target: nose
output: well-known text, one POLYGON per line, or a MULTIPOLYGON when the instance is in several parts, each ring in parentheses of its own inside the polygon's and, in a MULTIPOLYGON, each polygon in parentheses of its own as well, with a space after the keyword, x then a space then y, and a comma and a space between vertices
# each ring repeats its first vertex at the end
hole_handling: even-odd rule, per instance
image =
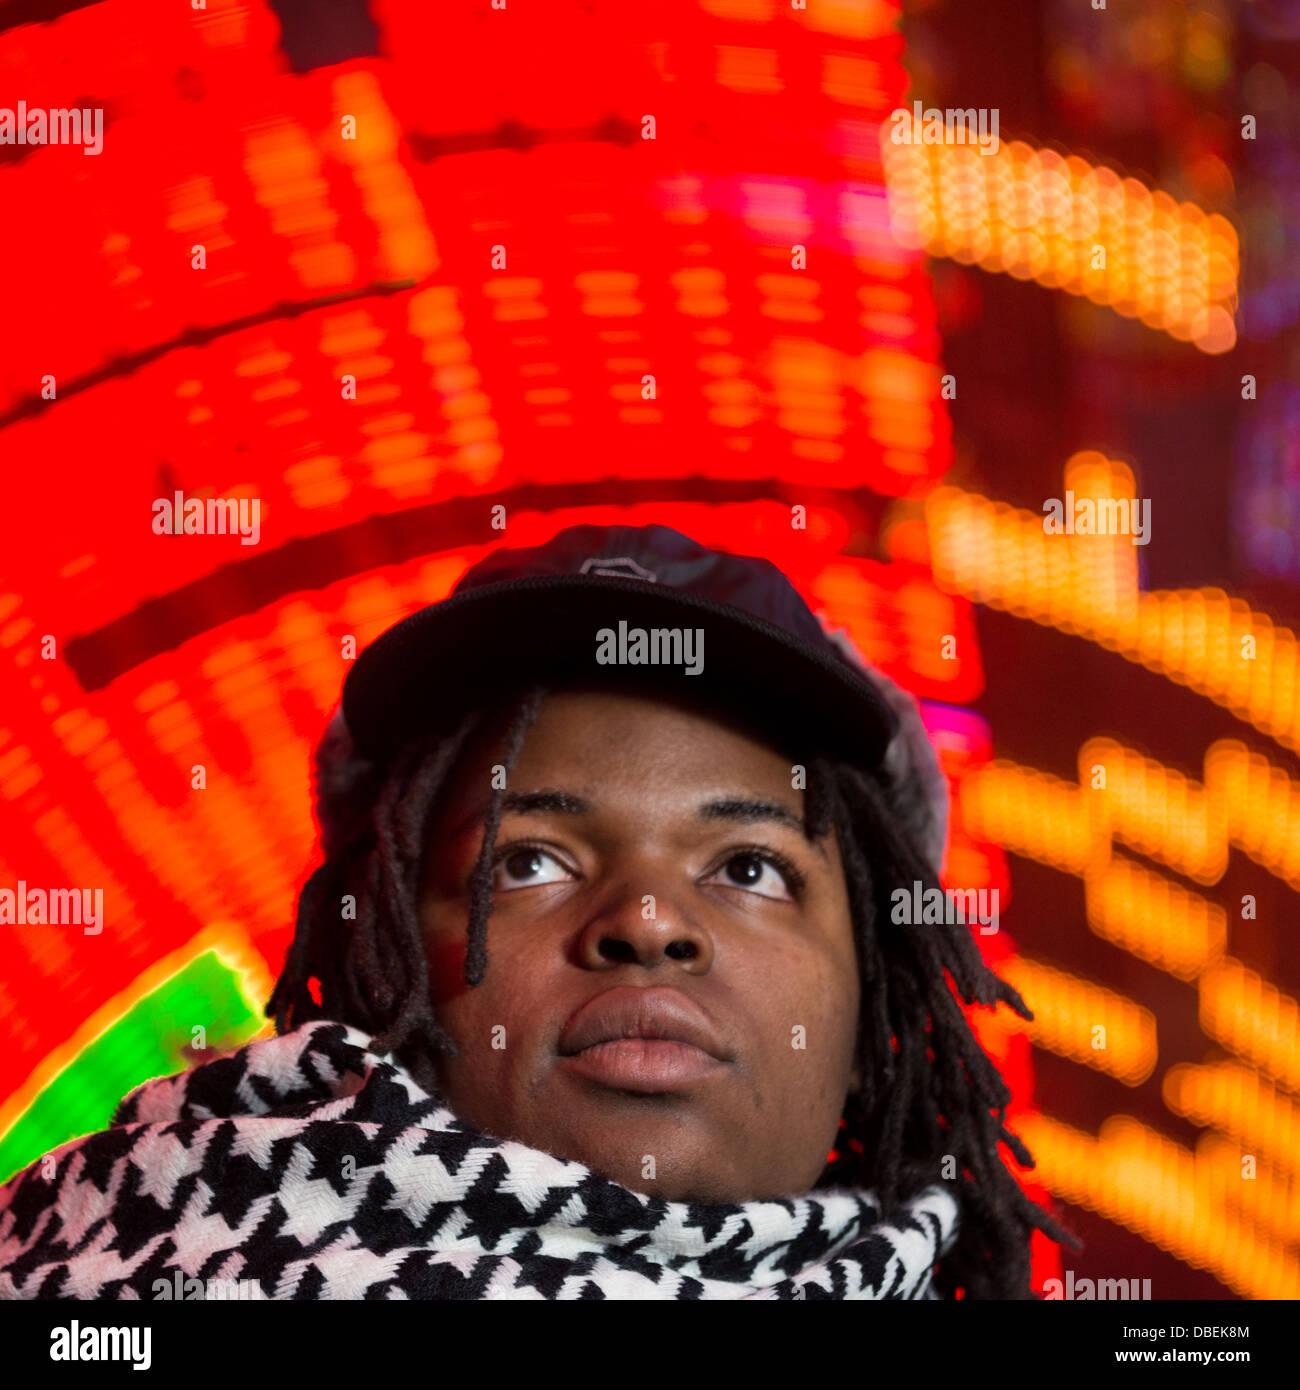
POLYGON ((670 894, 657 890, 648 878, 640 883, 630 881, 620 885, 589 919, 577 944, 581 964, 590 969, 609 969, 612 965, 632 963, 652 968, 664 960, 681 961, 689 974, 706 974, 711 967, 715 947, 710 933, 674 902, 670 894))

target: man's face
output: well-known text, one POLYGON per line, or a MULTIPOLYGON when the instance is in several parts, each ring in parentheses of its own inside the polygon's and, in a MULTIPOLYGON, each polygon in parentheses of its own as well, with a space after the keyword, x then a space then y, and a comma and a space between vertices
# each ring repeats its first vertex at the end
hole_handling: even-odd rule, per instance
POLYGON ((432 837, 422 911, 438 1018, 460 1048, 459 1058, 435 1058, 443 1098, 456 1114, 482 1131, 577 1161, 631 1189, 670 1200, 743 1201, 808 1191, 822 1172, 849 1087, 858 1083, 853 1054, 860 990, 847 894, 834 833, 813 844, 802 834, 803 791, 792 789, 792 765, 772 748, 682 704, 620 692, 568 691, 547 697, 509 780, 507 805, 497 837, 486 977, 472 989, 463 980, 471 879, 503 741, 492 735, 468 752, 454 773, 432 837), (718 1058, 693 1053, 682 1077, 643 1071, 643 1059, 673 1051, 665 1043, 605 1045, 573 1057, 560 1054, 565 1023, 584 1003, 615 987, 679 991, 705 1015, 718 1058))

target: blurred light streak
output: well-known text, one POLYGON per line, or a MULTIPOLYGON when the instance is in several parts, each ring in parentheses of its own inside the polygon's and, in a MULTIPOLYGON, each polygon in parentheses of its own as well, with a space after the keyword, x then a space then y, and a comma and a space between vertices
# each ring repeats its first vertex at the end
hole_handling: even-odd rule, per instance
POLYGON ((1094 739, 1083 745, 1079 757, 1081 779, 1091 779, 1093 768, 1105 768, 1106 787, 1086 793, 1098 798, 1114 836, 1202 884, 1218 883, 1227 868, 1229 845, 1237 848, 1293 889, 1300 890, 1300 786, 1286 772, 1236 740, 1217 740, 1204 754, 1205 783, 1199 784, 1112 739, 1094 739))
POLYGON ((1247 1217, 1293 1246, 1300 1242, 1300 1178, 1243 1153, 1239 1145, 1210 1130, 1201 1135, 1196 1148, 1196 1175, 1214 1197, 1240 1208, 1247 1217))
POLYGON ((1238 237, 1230 221, 1101 166, 1017 141, 1003 143, 992 154, 968 144, 893 143, 896 125, 881 124, 881 155, 886 175, 894 234, 904 245, 1090 299, 1208 353, 1225 353, 1237 342, 1234 318, 1238 289, 1238 237))
POLYGON ((1152 1011, 1115 992, 1044 963, 1019 955, 1001 964, 998 973, 1021 994, 1034 1016, 1032 1023, 1008 1011, 1003 1017, 1003 1026, 1010 1030, 1027 1032, 1033 1044, 1112 1076, 1131 1087, 1143 1083, 1153 1072, 1158 1054, 1156 1020, 1152 1011))
POLYGON ((1300 1262, 1269 1222, 1256 1222, 1246 1213, 1244 1204, 1230 1205, 1217 1194, 1214 1181, 1199 1175, 1201 1166, 1190 1151, 1128 1116, 1114 1116, 1104 1122, 1096 1138, 1045 1114, 1023 1116, 1016 1130, 1035 1158, 1034 1175, 1055 1195, 1125 1227, 1195 1268, 1204 1269, 1246 1299, 1300 1299, 1300 1262))
POLYGON ((1292 1091, 1300 1094, 1300 1008, 1294 998, 1287 996, 1237 959, 1225 957, 1209 968, 1199 979, 1200 1024, 1205 1033, 1292 1091))
POLYGON ((203 1061, 205 1051, 236 1046, 272 1030, 261 1011, 273 982, 265 961, 249 943, 239 923, 217 922, 151 966, 121 994, 106 1003, 65 1042, 43 1058, 23 1083, 0 1103, 0 1183, 43 1154, 72 1139, 107 1126, 120 1101, 139 1083, 176 1068, 186 1054, 203 1061))
MULTIPOLYGON (((1031 621, 1091 640, 1214 701, 1292 751, 1300 751, 1300 650, 1293 632, 1219 589, 1139 592, 1136 553, 1130 535, 1045 534, 1044 516, 951 487, 939 487, 927 497, 925 507, 935 578, 939 587, 1031 621)), ((1099 496, 1135 498, 1131 472, 1090 452, 1074 456, 1066 466, 1065 484, 1080 496, 1081 465, 1107 464, 1110 479, 1099 496)))
POLYGON ((1225 873, 1229 845, 1238 848, 1293 889, 1300 890, 1300 787, 1286 773, 1234 740, 1219 740, 1205 753, 1206 783, 1200 784, 1110 739, 1094 739, 1083 745, 1078 758, 1086 787, 1004 759, 995 759, 966 777, 961 789, 961 810, 971 835, 1085 879, 1090 924, 1097 933, 1188 981, 1224 949, 1227 914, 1206 898, 1111 854, 1115 838, 1205 884, 1217 883, 1225 873), (1105 767, 1106 787, 1092 787, 1092 769, 1105 767))
POLYGON ((1225 952, 1227 939, 1227 912, 1217 904, 1117 854, 1103 867, 1084 873, 1087 922, 1096 935, 1185 982, 1194 981, 1209 964, 1225 952))
POLYGON ((1253 1070, 1232 1061, 1209 1064, 1181 1064, 1170 1069, 1162 1083, 1163 1096, 1170 1110, 1200 1126, 1213 1126, 1241 1144, 1243 1151, 1255 1154, 1300 1176, 1300 1103, 1274 1087, 1253 1070))

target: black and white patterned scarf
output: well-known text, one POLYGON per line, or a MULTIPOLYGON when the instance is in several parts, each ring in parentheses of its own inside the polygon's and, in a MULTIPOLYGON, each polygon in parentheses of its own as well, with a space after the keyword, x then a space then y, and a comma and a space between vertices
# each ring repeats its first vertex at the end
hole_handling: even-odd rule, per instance
POLYGON ((477 1132, 417 1085, 405 1070, 369 1051, 366 1034, 338 1023, 314 1022, 180 1074, 146 1083, 124 1099, 109 1129, 63 1145, 0 1187, 0 1298, 129 1299, 210 1296, 180 1290, 238 1283, 258 1297, 285 1299, 669 1299, 933 1299, 932 1271, 956 1238, 958 1210, 951 1188, 937 1184, 902 1205, 886 1223, 872 1193, 841 1189, 735 1204, 668 1202, 629 1190, 575 1162, 477 1132))

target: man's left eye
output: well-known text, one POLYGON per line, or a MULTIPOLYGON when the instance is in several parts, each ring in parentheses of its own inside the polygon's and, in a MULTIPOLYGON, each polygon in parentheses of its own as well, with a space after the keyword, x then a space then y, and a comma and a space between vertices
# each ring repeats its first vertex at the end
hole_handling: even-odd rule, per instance
POLYGON ((539 848, 526 846, 508 851, 497 863, 493 878, 493 890, 498 892, 562 881, 571 874, 552 854, 539 848))
POLYGON ((783 900, 793 901, 790 885, 777 865, 763 856, 750 852, 734 854, 707 881, 717 881, 721 875, 728 886, 741 887, 762 896, 783 900))

